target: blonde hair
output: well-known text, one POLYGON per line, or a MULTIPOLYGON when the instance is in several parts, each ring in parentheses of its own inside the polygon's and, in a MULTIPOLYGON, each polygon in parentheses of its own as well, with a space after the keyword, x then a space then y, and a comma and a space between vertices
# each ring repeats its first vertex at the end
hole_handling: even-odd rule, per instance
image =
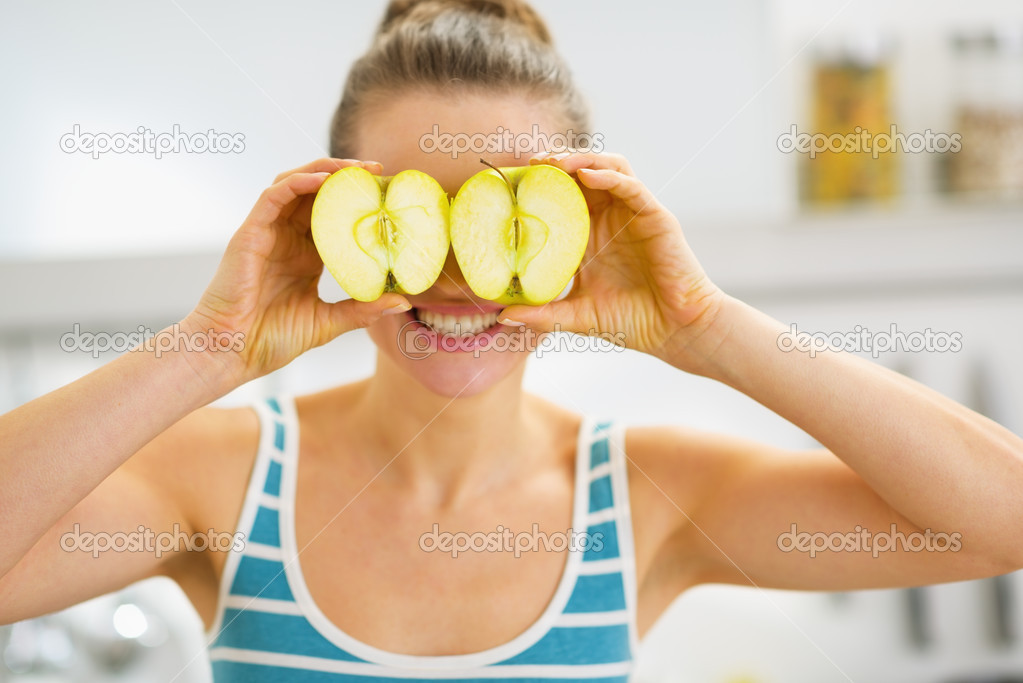
POLYGON ((521 94, 533 101, 546 101, 563 124, 579 135, 589 131, 589 109, 554 45, 546 24, 529 4, 521 0, 391 0, 369 50, 351 67, 330 130, 330 155, 336 158, 353 158, 359 117, 381 95, 411 90, 448 93, 453 89, 464 92, 488 94, 521 94))

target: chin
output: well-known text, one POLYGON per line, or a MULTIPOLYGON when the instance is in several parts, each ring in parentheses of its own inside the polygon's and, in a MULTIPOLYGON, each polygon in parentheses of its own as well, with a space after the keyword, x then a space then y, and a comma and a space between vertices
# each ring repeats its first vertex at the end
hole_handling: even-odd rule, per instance
MULTIPOLYGON (((380 356, 379 363, 387 363, 432 393, 447 398, 465 398, 482 394, 521 369, 530 354, 526 349, 513 351, 495 348, 473 351, 447 351, 435 335, 429 339, 417 322, 414 312, 386 317, 368 328, 369 335, 378 348, 380 356), (429 342, 429 349, 418 351, 429 342)), ((497 332, 512 333, 510 327, 497 332)))

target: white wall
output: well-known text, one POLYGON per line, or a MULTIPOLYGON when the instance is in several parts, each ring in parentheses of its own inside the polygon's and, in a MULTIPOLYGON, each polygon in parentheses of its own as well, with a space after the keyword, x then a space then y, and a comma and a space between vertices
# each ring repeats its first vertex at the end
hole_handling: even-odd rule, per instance
MULTIPOLYGON (((108 0, 87 5, 61 0, 10 6, 0 29, 0 57, 10 66, 0 76, 8 107, 3 111, 6 158, 19 161, 5 166, 0 196, 8 210, 0 226, 0 259, 149 253, 196 248, 220 248, 274 175, 327 153, 327 129, 349 64, 367 45, 385 2, 311 2, 292 4, 231 2, 210 4, 187 0, 158 4, 108 0), (186 133, 214 131, 244 134, 245 153, 149 156, 109 153, 98 158, 61 152, 58 141, 77 124, 88 132, 127 133, 143 126, 158 134, 171 131, 176 123, 186 133)), ((596 126, 610 149, 627 154, 653 189, 672 181, 663 194, 682 215, 708 215, 727 210, 755 213, 775 203, 774 180, 763 164, 744 163, 751 149, 763 155, 763 97, 729 121, 762 82, 765 6, 757 0, 730 0, 726 3, 624 3, 601 0, 587 3, 557 2, 538 3, 595 110, 596 126)))

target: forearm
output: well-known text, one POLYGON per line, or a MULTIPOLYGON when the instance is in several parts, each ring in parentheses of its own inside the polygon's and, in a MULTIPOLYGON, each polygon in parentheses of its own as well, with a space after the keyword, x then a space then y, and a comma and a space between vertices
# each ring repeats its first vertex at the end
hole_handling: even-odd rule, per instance
POLYGON ((890 506, 922 528, 963 533, 964 548, 1014 562, 1023 522, 1023 440, 997 424, 914 381, 849 353, 825 351, 812 356, 797 349, 784 352, 778 345, 779 335, 788 331, 781 323, 734 299, 727 299, 718 317, 717 330, 702 337, 702 372, 737 389, 803 429, 855 470, 890 506))
POLYGON ((218 387, 215 379, 220 359, 202 358, 203 354, 173 351, 156 354, 151 351, 131 351, 80 379, 28 403, 0 417, 0 518, 3 522, 4 547, 0 552, 0 576, 7 572, 53 524, 144 445, 181 418, 218 397, 227 387, 218 387))

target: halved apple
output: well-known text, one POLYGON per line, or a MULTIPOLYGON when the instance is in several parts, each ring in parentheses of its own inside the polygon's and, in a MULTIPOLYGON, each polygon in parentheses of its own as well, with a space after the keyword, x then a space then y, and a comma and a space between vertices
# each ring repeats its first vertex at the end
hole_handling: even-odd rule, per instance
POLYGON ((420 171, 407 170, 390 177, 376 176, 359 167, 347 167, 336 172, 323 183, 314 201, 311 214, 311 232, 317 251, 331 275, 352 298, 362 301, 373 301, 386 292, 417 294, 429 288, 439 276, 447 256, 449 245, 448 223, 449 203, 446 193, 435 179, 420 171))
POLYGON ((552 300, 564 289, 579 266, 588 241, 590 224, 588 208, 584 196, 573 178, 550 164, 485 170, 473 176, 462 185, 452 203, 450 213, 450 240, 456 259, 468 285, 477 296, 504 304, 541 304, 552 300))

